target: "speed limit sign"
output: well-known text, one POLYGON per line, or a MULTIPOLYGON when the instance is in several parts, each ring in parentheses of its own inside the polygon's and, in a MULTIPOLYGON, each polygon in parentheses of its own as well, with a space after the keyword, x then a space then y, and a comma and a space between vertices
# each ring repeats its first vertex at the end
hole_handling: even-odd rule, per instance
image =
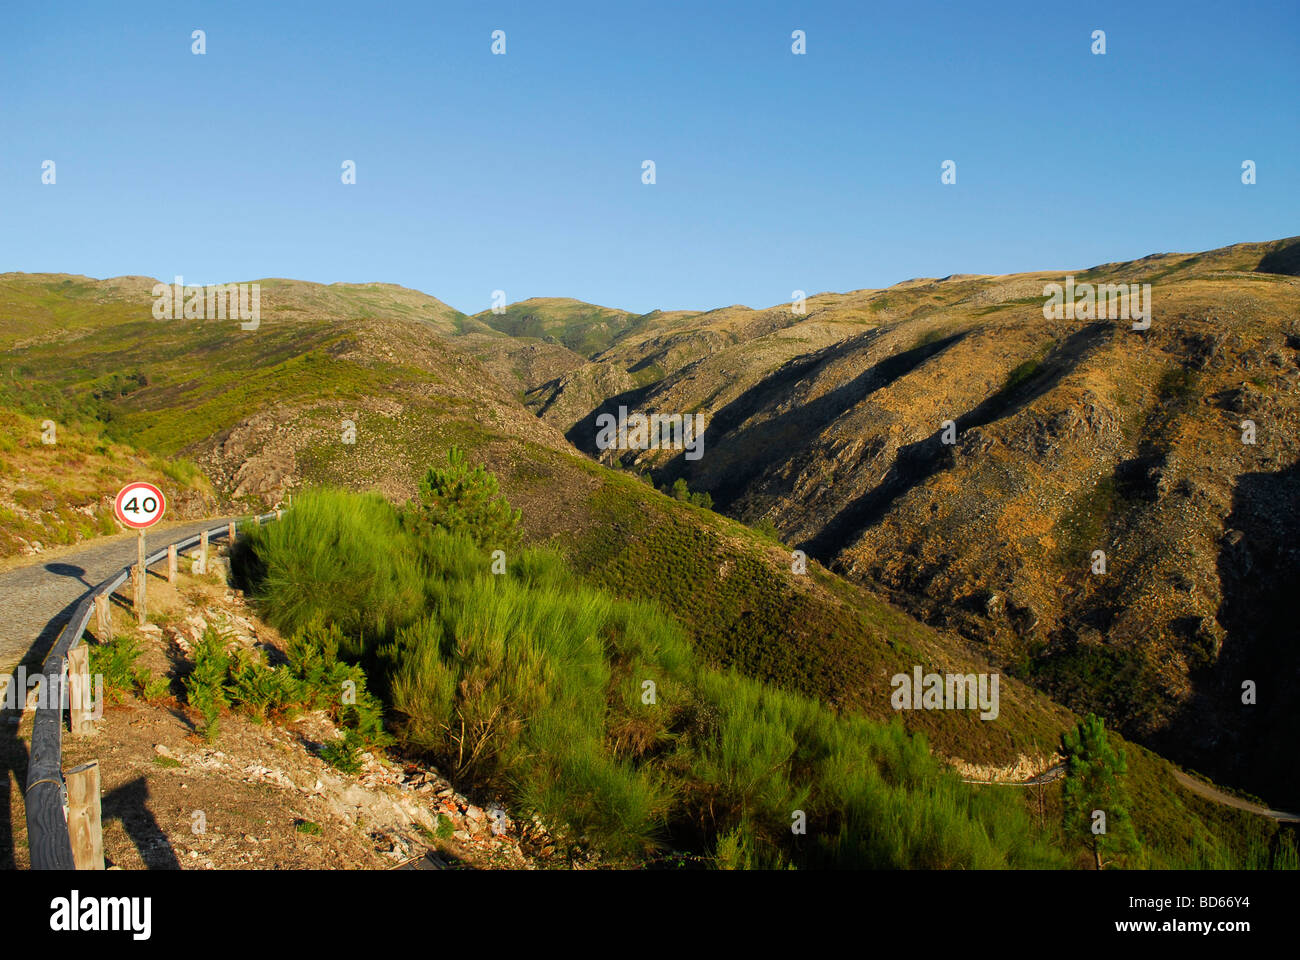
POLYGON ((114 506, 116 518, 124 525, 134 529, 142 530, 158 522, 162 517, 166 507, 165 497, 159 488, 147 482, 133 482, 124 487, 117 495, 114 506))

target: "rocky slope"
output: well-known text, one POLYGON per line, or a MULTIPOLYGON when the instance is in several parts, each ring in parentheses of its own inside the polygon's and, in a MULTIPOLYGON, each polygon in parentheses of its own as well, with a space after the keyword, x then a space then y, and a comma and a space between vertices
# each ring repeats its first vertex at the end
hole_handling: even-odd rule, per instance
POLYGON ((1175 757, 1271 797, 1290 800, 1296 788, 1282 757, 1298 730, 1285 708, 1300 662, 1284 631, 1279 598, 1300 578, 1295 532, 1300 509, 1300 289, 1293 240, 1228 247, 1196 255, 1168 254, 1076 271, 912 281, 884 290, 812 297, 803 316, 783 305, 759 312, 737 307, 692 317, 673 333, 621 341, 584 367, 537 391, 536 410, 589 454, 651 471, 659 483, 683 477, 724 511, 751 522, 766 518, 791 542, 860 583, 870 584, 931 623, 960 631, 996 660, 1078 709, 1097 709, 1175 757), (702 459, 691 462, 675 451, 600 451, 595 444, 595 416, 622 405, 648 413, 702 412, 709 418, 702 459), (1079 283, 1151 284, 1151 328, 1135 331, 1127 319, 1044 319, 1045 286, 1069 275, 1079 283), (632 371, 651 356, 664 373, 654 383, 634 384, 632 371), (1247 680, 1258 686, 1257 704, 1241 703, 1247 680))
MULTIPOLYGON (((975 649, 950 656, 987 660, 1079 710, 1095 709, 1173 757, 1282 806, 1295 799, 1284 756, 1298 733, 1286 693, 1300 666, 1282 619, 1282 599, 1300 576, 1297 554, 1300 340, 1296 239, 1064 271, 911 280, 888 289, 816 294, 803 305, 635 315, 568 300, 530 300, 498 315, 463 316, 430 296, 388 285, 321 285, 266 280, 258 331, 219 321, 154 321, 147 277, 99 281, 50 275, 0 276, 0 338, 11 372, 0 399, 33 415, 44 405, 55 419, 92 418, 136 448, 197 461, 225 498, 268 503, 314 481, 373 488, 404 500, 425 468, 460 442, 497 472, 534 538, 570 543, 597 568, 637 545, 607 543, 653 517, 641 552, 657 557, 655 536, 681 537, 681 517, 640 495, 616 494, 607 475, 574 455, 574 449, 712 494, 716 508, 746 522, 770 521, 785 541, 975 649), (686 460, 679 451, 599 451, 595 417, 623 406, 648 413, 702 413, 708 420, 702 459, 686 460), (1045 285, 1075 282, 1151 284, 1152 324, 1136 331, 1128 319, 1044 319, 1045 285), (1245 683, 1255 684, 1257 703, 1241 703, 1245 683)), ((694 537, 716 553, 731 535, 695 523, 694 537)), ((800 644, 795 627, 775 628, 785 643, 800 644)))

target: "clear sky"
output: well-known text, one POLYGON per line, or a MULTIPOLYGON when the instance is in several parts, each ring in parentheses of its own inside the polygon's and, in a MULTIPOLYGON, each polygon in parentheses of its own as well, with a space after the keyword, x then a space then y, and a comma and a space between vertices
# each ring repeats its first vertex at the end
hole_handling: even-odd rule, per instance
POLYGON ((469 313, 487 308, 495 288, 510 300, 565 295, 631 310, 773 305, 805 292, 879 287, 917 276, 1055 269, 1300 234, 1300 3, 941 4, 632 2, 285 3, 168 1, 155 3, 7 3, 0 32, 0 269, 230 281, 279 276, 316 281, 391 281, 426 291, 469 313), (1241 184, 1241 161, 1256 161, 1257 184, 1241 184), (1093 29, 1106 31, 1106 55, 1091 54, 1093 29), (491 54, 492 31, 506 31, 506 55, 491 54), (206 31, 206 55, 191 53, 193 29, 206 31), (942 161, 956 162, 956 184, 940 184, 942 161), (806 55, 791 53, 793 30, 806 31, 806 55), (55 160, 56 184, 41 184, 43 160, 55 160), (343 161, 356 162, 356 185, 341 184, 343 161), (656 184, 642 184, 642 160, 656 162, 656 184))

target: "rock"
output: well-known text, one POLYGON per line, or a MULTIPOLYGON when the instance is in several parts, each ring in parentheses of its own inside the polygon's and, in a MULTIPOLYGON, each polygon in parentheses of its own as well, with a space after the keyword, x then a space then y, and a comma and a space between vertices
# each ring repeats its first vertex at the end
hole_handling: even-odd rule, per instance
POLYGON ((985 601, 984 607, 986 616, 991 618, 1001 615, 1004 609, 1004 600, 997 592, 990 592, 985 601))
POLYGON ((165 744, 155 744, 154 749, 156 754, 165 757, 174 758, 174 756, 170 749, 165 744))

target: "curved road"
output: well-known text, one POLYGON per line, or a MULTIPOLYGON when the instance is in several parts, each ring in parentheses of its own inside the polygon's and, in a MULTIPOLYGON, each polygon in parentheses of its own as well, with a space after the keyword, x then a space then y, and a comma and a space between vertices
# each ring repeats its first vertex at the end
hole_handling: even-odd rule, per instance
MULTIPOLYGON (((1300 814, 1291 813, 1275 810, 1234 796, 1176 769, 1172 769, 1172 774, 1182 786, 1210 801, 1273 819, 1280 822, 1300 822, 1300 814)), ((1006 781, 963 779, 962 782, 976 784, 992 784, 1008 786, 1029 786, 1050 782, 1064 775, 1065 771, 1065 763, 1056 765, 1025 781, 1006 781)))
POLYGON ((1280 822, 1300 822, 1300 814, 1291 813, 1275 810, 1250 802, 1217 789, 1178 770, 1173 770, 1173 775, 1184 787, 1201 796, 1212 801, 1249 812, 1271 818, 1280 822))
MULTIPOLYGON (((20 663, 38 664, 43 658, 77 603, 86 592, 124 566, 135 561, 137 553, 136 534, 132 532, 98 539, 44 558, 39 556, 31 558, 28 565, 0 573, 0 608, 6 613, 0 624, 0 676, 12 673, 20 663)), ((241 516, 160 525, 149 530, 147 541, 150 550, 195 534, 241 516)))

